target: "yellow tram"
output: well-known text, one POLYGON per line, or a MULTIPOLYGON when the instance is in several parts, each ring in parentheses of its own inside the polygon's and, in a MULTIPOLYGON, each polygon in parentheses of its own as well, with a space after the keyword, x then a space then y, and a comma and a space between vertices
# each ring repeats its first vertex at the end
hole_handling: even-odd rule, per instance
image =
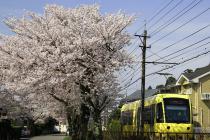
MULTIPOLYGON (((190 100, 188 95, 172 94, 158 94, 153 96, 152 96, 145 99, 145 106, 143 115, 144 119, 144 132, 149 133, 153 133, 149 135, 151 136, 152 135, 156 137, 163 137, 169 134, 172 135, 176 135, 180 133, 184 133, 188 134, 193 132, 192 115, 192 109, 190 100)), ((140 104, 140 100, 124 104, 121 109, 121 122, 122 130, 125 134, 127 132, 129 133, 133 133, 137 132, 137 124, 139 123, 139 119, 140 104)), ((192 138, 192 135, 186 135, 188 136, 192 138)))

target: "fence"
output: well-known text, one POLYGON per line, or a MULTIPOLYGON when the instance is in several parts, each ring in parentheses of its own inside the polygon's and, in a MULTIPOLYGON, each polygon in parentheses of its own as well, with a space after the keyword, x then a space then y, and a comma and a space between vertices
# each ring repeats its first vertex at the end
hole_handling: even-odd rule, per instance
MULTIPOLYGON (((144 140, 210 140, 210 133, 158 133, 154 132, 146 133, 145 131, 144 136, 144 140)), ((105 140, 140 140, 142 139, 140 135, 138 135, 135 133, 128 133, 122 132, 124 133, 116 132, 109 132, 107 131, 103 133, 104 139, 105 140)))

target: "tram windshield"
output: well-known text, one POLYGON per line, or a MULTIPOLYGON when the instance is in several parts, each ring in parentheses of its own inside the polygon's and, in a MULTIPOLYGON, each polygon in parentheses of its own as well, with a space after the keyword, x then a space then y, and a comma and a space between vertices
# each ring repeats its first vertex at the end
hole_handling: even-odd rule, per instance
POLYGON ((185 99, 175 98, 166 98, 164 99, 165 113, 166 123, 189 123, 190 121, 190 111, 189 100, 185 99))

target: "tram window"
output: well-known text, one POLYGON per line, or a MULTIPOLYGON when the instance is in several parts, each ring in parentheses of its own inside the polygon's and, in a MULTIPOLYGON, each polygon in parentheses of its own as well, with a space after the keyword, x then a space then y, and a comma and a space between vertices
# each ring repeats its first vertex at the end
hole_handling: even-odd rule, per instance
POLYGON ((166 122, 169 123, 189 123, 190 121, 190 107, 189 100, 185 99, 175 98, 165 98, 164 101, 165 110, 165 114, 166 122))
POLYGON ((123 111, 121 115, 121 123, 124 125, 132 125, 133 117, 133 112, 131 111, 123 111))
POLYGON ((145 123, 150 124, 151 123, 152 111, 150 106, 146 107, 144 109, 144 115, 143 115, 145 123))
POLYGON ((152 105, 151 106, 151 124, 153 125, 154 124, 155 114, 155 104, 154 104, 152 105))
POLYGON ((156 122, 158 123, 162 123, 163 121, 163 114, 162 103, 158 103, 157 105, 156 112, 156 122))

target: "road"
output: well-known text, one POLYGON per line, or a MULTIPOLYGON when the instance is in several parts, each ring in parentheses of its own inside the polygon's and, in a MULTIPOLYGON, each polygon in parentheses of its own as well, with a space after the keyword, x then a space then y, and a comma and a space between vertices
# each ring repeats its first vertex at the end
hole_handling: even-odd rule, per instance
POLYGON ((47 135, 45 136, 39 136, 31 138, 30 140, 63 140, 65 136, 66 135, 47 135))

